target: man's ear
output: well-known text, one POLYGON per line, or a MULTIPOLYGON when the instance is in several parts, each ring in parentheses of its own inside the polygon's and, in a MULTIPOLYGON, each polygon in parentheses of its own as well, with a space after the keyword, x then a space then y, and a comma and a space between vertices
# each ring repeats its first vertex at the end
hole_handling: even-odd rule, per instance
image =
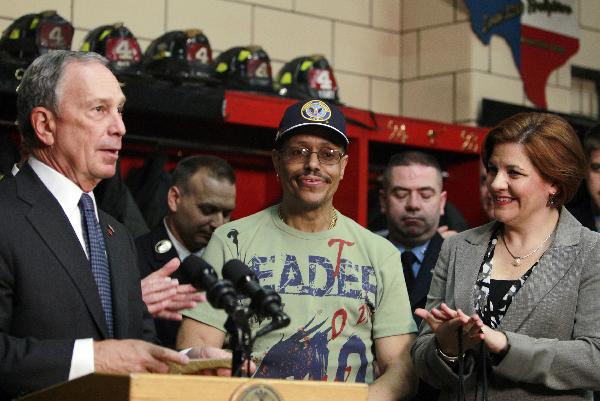
POLYGON ((443 216, 445 213, 445 207, 447 200, 447 193, 446 191, 442 191, 440 195, 440 216, 443 216))
POLYGON ((273 149, 271 153, 272 160, 275 172, 277 177, 279 177, 279 166, 280 156, 279 152, 275 149, 273 149))
POLYGON ((341 158, 340 163, 341 168, 340 173, 340 180, 343 180, 346 166, 348 162, 349 156, 346 154, 341 158))
POLYGON ((382 214, 386 214, 387 212, 387 207, 386 192, 384 189, 380 189, 379 192, 379 201, 380 211, 382 214))
POLYGON ((179 188, 174 185, 169 188, 167 198, 168 208, 171 213, 175 213, 177 210, 178 206, 178 202, 181 197, 181 192, 179 188))
POLYGON ((30 121, 37 138, 41 143, 47 146, 52 146, 55 140, 56 126, 55 115, 48 109, 42 106, 33 108, 30 117, 30 121))

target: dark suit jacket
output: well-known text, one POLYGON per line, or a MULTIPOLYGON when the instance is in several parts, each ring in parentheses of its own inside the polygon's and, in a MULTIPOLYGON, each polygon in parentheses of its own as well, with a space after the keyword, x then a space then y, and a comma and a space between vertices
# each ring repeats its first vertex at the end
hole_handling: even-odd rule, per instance
MULTIPOLYGON (((174 246, 165 253, 158 253, 155 248, 157 243, 162 240, 169 240, 165 227, 162 221, 152 231, 137 238, 135 242, 137 249, 139 263, 138 264, 142 278, 159 269, 170 260, 178 255, 174 246)), ((175 349, 175 344, 177 332, 180 326, 180 322, 156 318, 154 321, 158 338, 163 346, 169 347, 175 349)), ((180 268, 171 275, 172 278, 178 279, 181 284, 186 284, 190 282, 187 276, 180 268)))
MULTIPOLYGON (((25 165, 17 177, 0 181, 0 399, 27 393, 68 379, 73 348, 75 339, 88 338, 98 340, 107 339, 107 328, 97 289, 88 261, 75 233, 58 202, 41 182, 29 165, 25 165)), ((131 338, 153 340, 155 336, 152 321, 141 298, 139 271, 136 267, 137 260, 133 241, 125 228, 105 213, 99 211, 100 224, 104 234, 110 266, 115 329, 114 338, 131 338), (111 235, 107 235, 108 224, 115 230, 111 235)))
MULTIPOLYGON (((409 298, 412 312, 413 311, 418 308, 424 308, 426 303, 427 296, 431 282, 432 276, 432 272, 434 268, 443 242, 443 238, 437 231, 431 239, 425 253, 418 275, 415 277, 413 286, 411 291, 409 291, 409 298)), ((419 326, 421 322, 420 318, 414 316, 417 326, 419 326)))
MULTIPOLYGON (((415 278, 412 290, 408 293, 412 311, 418 308, 424 308, 425 306, 432 278, 432 272, 435 266, 444 239, 437 231, 430 241, 426 250, 418 275, 415 278)), ((418 391, 413 400, 418 401, 434 401, 438 399, 439 395, 439 390, 429 385, 420 379, 418 391)), ((413 315, 418 328, 421 323, 421 318, 413 315)))
MULTIPOLYGON (((140 273, 142 277, 146 276, 157 270, 174 257, 179 257, 174 246, 166 253, 160 253, 156 251, 155 247, 158 242, 169 239, 166 229, 162 221, 148 233, 136 238, 135 242, 138 256, 140 273)), ((182 279, 182 273, 178 270, 171 276, 174 278, 182 279)))
POLYGON ((165 171, 165 166, 168 161, 168 154, 164 151, 160 151, 150 154, 146 159, 143 167, 137 169, 132 169, 129 173, 126 182, 148 226, 153 227, 158 226, 168 211, 167 199, 168 191, 171 185, 171 175, 165 171))
POLYGON ((592 202, 588 195, 586 198, 580 200, 579 202, 575 202, 567 205, 568 209, 577 220, 585 227, 593 231, 596 231, 595 219, 594 214, 592 208, 592 202))

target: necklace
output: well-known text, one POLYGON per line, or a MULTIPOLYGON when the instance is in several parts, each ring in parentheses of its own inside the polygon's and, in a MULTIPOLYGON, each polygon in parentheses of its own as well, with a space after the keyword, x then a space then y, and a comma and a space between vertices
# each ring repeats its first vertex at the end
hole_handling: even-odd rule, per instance
MULTIPOLYGON (((337 222, 337 213, 335 209, 333 207, 332 211, 332 215, 331 220, 329 225, 328 230, 330 230, 334 228, 337 222)), ((279 205, 277 209, 278 215, 280 219, 283 223, 287 224, 284 219, 281 212, 281 205, 279 205)))
POLYGON ((504 234, 502 232, 502 240, 505 247, 510 256, 513 258, 512 264, 514 267, 518 267, 521 263, 521 261, 531 256, 541 249, 542 247, 548 240, 552 235, 554 231, 553 229, 550 233, 537 248, 527 254, 523 256, 515 256, 510 250, 505 240, 504 234))

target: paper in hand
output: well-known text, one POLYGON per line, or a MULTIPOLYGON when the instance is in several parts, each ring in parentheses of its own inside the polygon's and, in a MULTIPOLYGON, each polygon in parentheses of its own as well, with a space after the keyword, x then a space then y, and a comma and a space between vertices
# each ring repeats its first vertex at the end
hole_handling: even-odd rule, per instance
POLYGON ((226 368, 231 369, 232 365, 232 361, 231 358, 223 358, 221 359, 191 359, 188 364, 184 365, 180 365, 175 363, 169 363, 169 373, 174 374, 195 374, 203 370, 209 369, 226 368))

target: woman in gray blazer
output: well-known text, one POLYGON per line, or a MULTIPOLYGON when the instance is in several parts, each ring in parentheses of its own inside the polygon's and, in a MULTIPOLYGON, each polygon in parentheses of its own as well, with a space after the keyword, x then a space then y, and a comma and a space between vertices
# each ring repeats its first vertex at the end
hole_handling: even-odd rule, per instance
POLYGON ((570 125, 560 117, 538 113, 517 114, 502 122, 487 135, 481 155, 487 170, 487 183, 494 200, 495 221, 449 238, 444 243, 435 269, 426 307, 415 312, 424 320, 418 337, 412 348, 412 357, 419 376, 428 383, 441 389, 441 400, 454 400, 464 392, 467 400, 484 399, 484 392, 489 400, 585 400, 587 390, 600 389, 600 235, 583 227, 563 206, 575 192, 585 169, 585 157, 578 139, 570 125))

